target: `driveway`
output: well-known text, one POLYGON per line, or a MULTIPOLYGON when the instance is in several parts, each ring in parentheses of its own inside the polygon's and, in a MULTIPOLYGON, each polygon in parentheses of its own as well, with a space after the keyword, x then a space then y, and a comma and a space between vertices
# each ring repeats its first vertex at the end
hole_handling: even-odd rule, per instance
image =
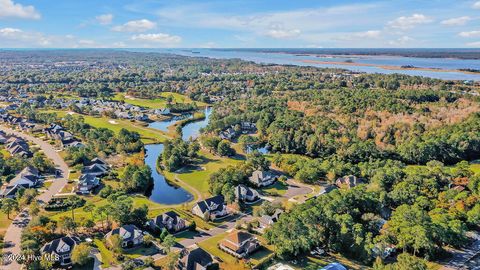
MULTIPOLYGON (((48 158, 52 160, 60 172, 60 174, 46 191, 37 197, 38 200, 42 202, 47 202, 56 194, 61 191, 63 187, 67 184, 69 171, 68 166, 63 159, 49 143, 25 133, 13 130, 0 124, 0 129, 8 134, 11 134, 29 141, 39 146, 48 158)), ((20 246, 21 234, 24 227, 23 225, 19 226, 15 223, 25 219, 17 216, 7 229, 4 240, 6 246, 3 250, 4 254, 11 254, 15 255, 21 252, 20 246)), ((8 265, 1 266, 0 269, 5 270, 16 270, 20 269, 20 265, 15 261, 10 261, 8 265)))
POLYGON ((480 264, 476 264, 480 259, 478 258, 480 254, 480 234, 477 232, 470 232, 470 237, 475 240, 467 247, 459 250, 452 251, 452 256, 451 260, 444 264, 440 270, 464 270, 471 269, 476 270, 480 269, 480 264))

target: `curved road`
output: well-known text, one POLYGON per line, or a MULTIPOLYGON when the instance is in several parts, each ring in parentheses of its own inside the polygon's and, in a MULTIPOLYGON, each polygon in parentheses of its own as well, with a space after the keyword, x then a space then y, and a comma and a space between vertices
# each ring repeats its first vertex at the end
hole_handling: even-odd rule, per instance
MULTIPOLYGON (((52 160, 61 174, 54 180, 49 188, 43 193, 36 198, 40 201, 45 202, 50 200, 54 195, 61 191, 63 187, 67 184, 69 171, 68 166, 63 159, 49 143, 25 133, 13 130, 0 124, 0 129, 8 134, 11 134, 29 141, 39 146, 48 158, 52 160)), ((13 224, 12 221, 6 232, 4 240, 5 246, 3 250, 3 254, 20 254, 20 245, 21 235, 23 228, 13 224)), ((11 261, 9 264, 0 266, 0 269, 5 270, 16 270, 21 268, 19 264, 15 261, 11 261)), ((23 220, 18 215, 14 220, 23 220)))

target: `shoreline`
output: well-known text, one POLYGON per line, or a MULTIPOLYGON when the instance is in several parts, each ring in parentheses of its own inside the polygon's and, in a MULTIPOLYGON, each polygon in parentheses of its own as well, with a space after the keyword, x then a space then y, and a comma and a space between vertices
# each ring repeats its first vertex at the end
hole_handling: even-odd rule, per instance
POLYGON ((358 66, 375 67, 384 69, 389 70, 417 70, 421 71, 442 72, 454 72, 473 75, 479 75, 480 77, 480 73, 457 70, 442 69, 430 68, 415 67, 403 68, 400 66, 381 65, 364 63, 350 62, 329 61, 311 60, 299 60, 297 59, 293 61, 295 61, 305 63, 317 64, 326 65, 339 65, 354 66, 358 66))

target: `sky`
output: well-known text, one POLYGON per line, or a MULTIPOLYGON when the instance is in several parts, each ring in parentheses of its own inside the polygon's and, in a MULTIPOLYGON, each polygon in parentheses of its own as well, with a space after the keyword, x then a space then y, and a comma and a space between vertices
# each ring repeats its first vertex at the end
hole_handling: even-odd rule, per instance
POLYGON ((31 0, 0 0, 0 48, 227 48, 452 48, 480 48, 480 0, 366 0, 362 1, 344 0, 211 0, 207 1, 181 0, 31 0))

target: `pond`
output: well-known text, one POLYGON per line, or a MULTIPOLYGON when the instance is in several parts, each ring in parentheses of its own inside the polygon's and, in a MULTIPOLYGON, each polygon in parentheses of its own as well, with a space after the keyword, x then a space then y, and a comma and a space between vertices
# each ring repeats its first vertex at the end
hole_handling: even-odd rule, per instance
POLYGON ((145 164, 149 166, 152 172, 152 176, 154 180, 154 184, 151 190, 145 195, 152 201, 157 203, 171 205, 184 203, 192 200, 194 196, 181 187, 175 186, 168 182, 167 181, 164 176, 159 173, 156 168, 156 164, 158 156, 162 154, 163 148, 163 144, 152 144, 145 146, 146 153, 145 156, 145 164))
POLYGON ((166 132, 168 132, 168 127, 174 124, 178 121, 184 119, 193 117, 193 114, 189 113, 187 114, 183 114, 178 116, 174 116, 167 120, 161 121, 157 121, 150 123, 148 127, 160 130, 166 132))
POLYGON ((182 130, 182 139, 186 141, 190 139, 191 138, 195 139, 196 138, 200 135, 200 130, 208 125, 209 119, 212 112, 212 108, 208 107, 204 110, 205 115, 205 119, 189 123, 184 126, 182 130))

